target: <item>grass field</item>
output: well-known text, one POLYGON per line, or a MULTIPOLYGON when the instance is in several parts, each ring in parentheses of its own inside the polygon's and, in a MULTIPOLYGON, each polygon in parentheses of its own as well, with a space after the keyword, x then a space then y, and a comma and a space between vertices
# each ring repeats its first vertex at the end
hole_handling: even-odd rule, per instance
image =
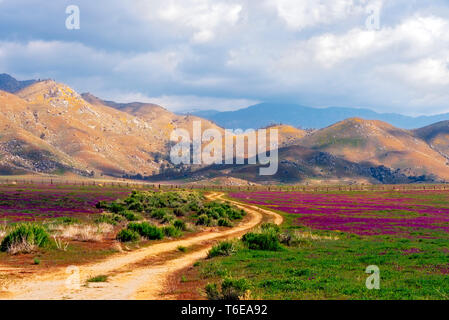
POLYGON ((231 227, 242 219, 246 212, 221 202, 208 201, 201 192, 177 190, 173 191, 159 191, 148 185, 138 191, 124 185, 82 184, 74 185, 66 184, 30 184, 0 184, 0 264, 16 267, 37 268, 92 262, 122 250, 129 251, 163 241, 191 235, 211 227, 223 230, 231 227))
MULTIPOLYGON (((329 191, 287 191, 251 190, 236 188, 228 193, 228 198, 275 211, 284 217, 284 223, 279 230, 273 227, 257 230, 237 241, 217 246, 207 260, 201 261, 180 276, 180 287, 201 294, 187 297, 206 297, 205 284, 235 286, 248 298, 267 299, 449 299, 449 191, 429 189, 425 190, 329 191), (377 266, 380 271, 380 289, 369 290, 365 283, 370 274, 365 272, 368 266, 377 266)), ((51 266, 60 266, 93 261, 104 258, 125 246, 129 250, 161 241, 166 237, 174 238, 209 227, 225 230, 242 219, 242 212, 229 205, 205 201, 201 192, 179 191, 160 192, 151 188, 136 192, 126 186, 21 184, 2 184, 0 190, 0 241, 23 223, 43 226, 49 236, 47 245, 16 252, 0 252, 0 264, 37 270, 51 266)), ((177 248, 178 255, 187 252, 193 248, 177 248)), ((209 298, 214 293, 209 285, 209 298)))
POLYGON ((227 257, 218 257, 204 261, 191 277, 192 281, 219 283, 225 278, 246 279, 253 298, 272 299, 449 299, 449 193, 442 191, 406 191, 402 192, 343 192, 321 193, 277 192, 242 192, 229 194, 232 198, 275 210, 285 216, 285 222, 282 228, 282 233, 293 235, 297 240, 293 245, 283 245, 278 251, 251 250, 243 245, 235 254, 227 257), (365 283, 370 274, 365 273, 366 267, 376 265, 380 270, 380 289, 368 290, 365 283))

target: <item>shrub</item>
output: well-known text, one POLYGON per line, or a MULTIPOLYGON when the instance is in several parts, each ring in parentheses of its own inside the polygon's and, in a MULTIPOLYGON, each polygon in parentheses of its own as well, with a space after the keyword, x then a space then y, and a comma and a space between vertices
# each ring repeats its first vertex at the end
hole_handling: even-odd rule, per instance
POLYGON ((56 220, 59 222, 65 224, 70 224, 79 223, 79 220, 77 218, 71 217, 60 217, 56 220))
POLYGON ((187 248, 183 246, 178 246, 177 250, 178 248, 178 252, 179 251, 184 253, 187 252, 187 248))
POLYGON ((163 228, 163 233, 164 231, 165 236, 173 238, 179 237, 183 234, 182 233, 179 229, 174 227, 175 226, 168 226, 163 228))
POLYGON ((116 225, 116 224, 121 222, 125 220, 125 217, 122 216, 117 214, 103 214, 98 217, 95 220, 96 223, 104 223, 112 225, 116 225))
POLYGON ((211 283, 206 285, 205 289, 207 297, 210 300, 220 300, 221 296, 216 283, 211 283))
POLYGON ((221 288, 222 286, 222 291, 221 295, 223 300, 240 300, 240 297, 244 295, 245 293, 249 288, 249 286, 246 279, 242 278, 243 279, 239 279, 225 278, 222 283, 221 288))
POLYGON ((180 220, 175 220, 173 224, 174 227, 182 231, 186 231, 187 229, 186 223, 184 221, 180 220))
POLYGON ((242 238, 243 243, 248 246, 249 249, 255 250, 259 250, 276 251, 280 249, 280 243, 277 234, 273 232, 267 232, 257 233, 252 232, 245 234, 242 238))
POLYGON ((174 219, 174 216, 170 215, 166 215, 161 221, 162 225, 163 224, 171 223, 174 219))
POLYGON ((158 208, 154 210, 153 209, 151 216, 156 219, 161 220, 163 219, 169 214, 167 210, 163 208, 158 208))
POLYGON ((137 201, 135 201, 128 204, 128 209, 131 210, 140 212, 144 211, 144 207, 143 204, 137 201))
POLYGON ((111 205, 106 208, 107 209, 112 212, 115 213, 120 213, 126 209, 121 203, 113 202, 111 205))
POLYGON ((210 209, 206 211, 206 213, 210 218, 214 219, 218 219, 220 218, 220 214, 215 211, 217 210, 213 209, 210 209))
POLYGON ((178 207, 173 210, 173 213, 178 217, 184 216, 188 213, 189 209, 189 208, 184 206, 182 207, 178 207))
POLYGON ((107 202, 105 201, 101 201, 97 203, 96 206, 97 209, 109 209, 109 206, 107 202))
POLYGON ((199 216, 197 221, 196 224, 199 225, 210 226, 211 224, 211 220, 208 215, 204 214, 203 214, 199 216))
POLYGON ((141 217, 137 214, 131 211, 127 210, 122 210, 124 211, 119 212, 120 215, 124 217, 127 221, 136 221, 141 220, 141 217))
POLYGON ((280 227, 278 225, 271 223, 263 223, 261 226, 261 230, 265 232, 265 231, 270 232, 279 233, 280 231, 280 227))
POLYGON ((121 242, 134 242, 139 240, 140 238, 139 233, 138 233, 135 231, 127 229, 122 229, 117 235, 116 239, 121 242))
POLYGON ((9 233, 5 237, 2 241, 0 247, 0 251, 9 251, 10 253, 27 252, 31 251, 35 247, 43 247, 49 243, 49 236, 45 228, 39 225, 31 224, 19 224, 9 233), (14 248, 18 246, 21 248, 14 248))
POLYGON ((150 240, 158 240, 163 239, 164 235, 164 234, 163 230, 153 225, 146 222, 141 222, 143 223, 131 223, 128 225, 128 229, 136 232, 141 236, 146 238, 150 240))
POLYGON ((108 276, 106 275, 98 275, 100 276, 96 276, 91 278, 87 280, 87 282, 96 283, 103 282, 107 282, 108 278, 108 276))
POLYGON ((218 226, 228 227, 232 227, 233 225, 229 219, 225 218, 220 218, 218 221, 218 226))
POLYGON ((208 284, 205 289, 207 296, 209 300, 240 300, 246 293, 249 289, 249 284, 245 278, 239 279, 225 278, 222 282, 221 287, 221 291, 216 284, 208 284))
POLYGON ((235 253, 237 250, 235 242, 229 241, 223 241, 221 242, 220 242, 216 245, 212 247, 208 254, 208 258, 211 258, 219 256, 229 256, 235 253))
POLYGON ((231 209, 226 212, 231 220, 235 220, 242 219, 246 214, 247 213, 243 210, 240 210, 231 208, 231 209))

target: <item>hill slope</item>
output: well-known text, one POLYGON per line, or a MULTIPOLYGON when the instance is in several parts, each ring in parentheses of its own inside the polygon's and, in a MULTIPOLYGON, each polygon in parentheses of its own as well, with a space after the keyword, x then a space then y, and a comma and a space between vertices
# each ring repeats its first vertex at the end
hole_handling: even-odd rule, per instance
POLYGON ((390 168, 401 170, 402 173, 408 176, 420 176, 422 175, 440 177, 445 179, 449 179, 449 167, 445 158, 435 151, 424 141, 414 136, 412 132, 397 128, 384 122, 363 120, 358 118, 347 119, 329 127, 314 132, 306 137, 301 141, 301 145, 329 153, 356 163, 368 162, 374 165, 383 165, 390 168))
POLYGON ((428 143, 432 148, 438 152, 443 156, 449 160, 449 121, 443 121, 415 130, 414 129, 414 134, 428 143))

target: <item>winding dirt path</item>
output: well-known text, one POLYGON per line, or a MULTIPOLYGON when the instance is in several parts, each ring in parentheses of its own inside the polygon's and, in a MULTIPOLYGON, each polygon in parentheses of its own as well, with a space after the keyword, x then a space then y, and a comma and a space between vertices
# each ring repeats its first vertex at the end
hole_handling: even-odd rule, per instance
MULTIPOLYGON (((23 299, 27 300, 46 299, 99 299, 103 300, 124 299, 165 299, 170 298, 161 295, 165 283, 170 275, 192 264, 196 261, 206 257, 209 250, 217 240, 239 237, 262 222, 265 218, 277 224, 281 224, 283 220, 281 216, 271 211, 233 201, 229 201, 248 212, 247 218, 236 227, 225 231, 206 231, 189 238, 160 243, 128 253, 119 253, 101 262, 79 266, 78 268, 62 269, 44 274, 31 276, 8 285, 5 291, 0 295, 0 299, 23 299), (99 275, 108 275, 108 281, 101 283, 90 283, 85 286, 86 280, 99 275), (180 255, 177 249, 180 245, 189 248, 188 252, 180 255)), ((223 199, 224 194, 215 192, 207 197, 212 200, 223 199)))

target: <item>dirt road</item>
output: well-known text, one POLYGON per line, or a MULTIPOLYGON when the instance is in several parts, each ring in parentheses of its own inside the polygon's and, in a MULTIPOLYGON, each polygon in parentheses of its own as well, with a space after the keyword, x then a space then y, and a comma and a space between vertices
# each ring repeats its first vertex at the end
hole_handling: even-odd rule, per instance
MULTIPOLYGON (((29 277, 9 284, 0 295, 0 299, 74 299, 78 300, 85 299, 93 300, 98 299, 170 299, 170 297, 161 295, 163 287, 169 276, 175 272, 191 265, 196 261, 206 257, 209 250, 217 240, 239 237, 266 219, 280 225, 283 220, 281 216, 271 211, 233 201, 229 201, 248 212, 247 218, 237 226, 225 231, 207 231, 188 238, 155 244, 149 247, 126 253, 119 253, 102 262, 66 268, 48 273, 29 277), (86 280, 99 275, 108 275, 108 282, 86 284, 86 280), (191 248, 187 253, 182 254, 176 249, 180 246, 191 248)), ((224 193, 213 193, 208 196, 211 200, 223 199, 224 193)))

